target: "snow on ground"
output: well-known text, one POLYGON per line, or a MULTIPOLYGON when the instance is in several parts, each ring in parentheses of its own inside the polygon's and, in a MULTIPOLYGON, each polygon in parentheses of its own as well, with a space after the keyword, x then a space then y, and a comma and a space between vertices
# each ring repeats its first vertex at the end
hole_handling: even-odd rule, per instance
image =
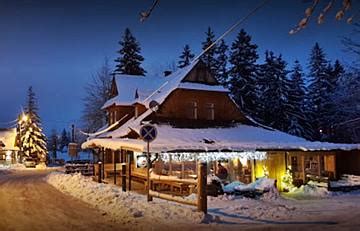
POLYGON ((197 224, 203 221, 204 217, 202 213, 196 212, 196 207, 183 206, 162 200, 158 200, 154 198, 153 202, 148 203, 145 196, 130 192, 122 192, 120 187, 112 185, 95 183, 90 177, 85 177, 79 174, 65 174, 57 172, 53 172, 47 176, 46 181, 62 192, 69 194, 86 202, 110 215, 112 218, 118 222, 131 225, 136 225, 158 223, 169 224, 173 225, 177 223, 192 224, 197 224))
MULTIPOLYGON (((225 195, 217 197, 208 197, 208 216, 204 216, 202 213, 196 212, 197 208, 154 198, 153 202, 147 203, 146 196, 131 192, 122 192, 120 187, 106 184, 98 184, 88 177, 84 177, 79 174, 70 175, 54 172, 47 176, 46 181, 62 192, 84 201, 100 210, 114 222, 124 224, 132 229, 138 229, 145 230, 153 225, 158 227, 164 225, 168 227, 180 227, 205 230, 210 229, 217 229, 221 230, 230 228, 248 228, 273 227, 285 229, 289 226, 313 228, 317 227, 321 229, 327 228, 346 229, 357 227, 360 223, 356 217, 360 216, 360 191, 347 193, 330 193, 324 188, 308 185, 288 193, 280 194, 276 191, 272 190, 255 199, 232 195, 225 195)), ((195 194, 188 197, 194 199, 195 194)))

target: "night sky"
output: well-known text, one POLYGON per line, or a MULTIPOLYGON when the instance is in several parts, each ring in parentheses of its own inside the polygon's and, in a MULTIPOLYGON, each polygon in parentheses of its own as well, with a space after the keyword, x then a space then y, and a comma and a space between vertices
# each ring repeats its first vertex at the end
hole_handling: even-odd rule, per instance
MULTIPOLYGON (((261 1, 205 0, 199 1, 183 0, 179 1, 161 0, 151 16, 144 24, 139 22, 139 12, 147 9, 152 5, 152 0, 76 1, 54 1, 42 0, 32 1, 0 0, 0 127, 8 127, 15 119, 25 101, 27 88, 32 85, 37 95, 40 109, 40 114, 46 133, 53 128, 59 129, 68 128, 72 122, 78 124, 82 109, 82 101, 85 85, 107 57, 112 61, 116 56, 116 52, 119 48, 118 42, 125 28, 129 27, 140 43, 145 61, 143 65, 149 74, 160 73, 170 62, 177 61, 184 44, 189 44, 197 55, 201 50, 200 42, 204 40, 207 27, 211 25, 217 36, 257 5, 261 1)), ((260 61, 263 61, 263 54, 266 49, 283 54, 284 59, 290 62, 290 68, 294 59, 299 59, 304 66, 307 62, 310 48, 318 41, 330 59, 338 58, 347 65, 353 60, 349 54, 343 52, 341 37, 351 34, 352 27, 344 22, 337 22, 334 18, 334 11, 327 17, 324 25, 318 26, 314 21, 306 30, 291 36, 287 33, 303 16, 304 9, 309 5, 309 1, 297 0, 285 1, 273 0, 225 39, 229 45, 242 26, 251 35, 255 43, 259 46, 260 61)))

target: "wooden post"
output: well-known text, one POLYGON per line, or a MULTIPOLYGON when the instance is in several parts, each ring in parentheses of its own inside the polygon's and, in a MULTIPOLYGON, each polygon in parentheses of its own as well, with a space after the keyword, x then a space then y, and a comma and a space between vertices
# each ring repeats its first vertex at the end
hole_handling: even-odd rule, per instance
POLYGON ((181 179, 185 178, 185 165, 183 160, 181 163, 181 173, 180 177, 181 179))
POLYGON ((302 153, 301 157, 302 167, 302 174, 303 184, 307 183, 304 181, 306 181, 305 170, 305 157, 302 153))
POLYGON ((125 192, 126 190, 126 163, 123 163, 122 166, 122 191, 125 192))
POLYGON ((102 179, 105 179, 105 150, 106 149, 102 148, 102 172, 101 170, 102 174, 102 179))
POLYGON ((172 175, 172 156, 173 155, 169 154, 169 175, 172 175))
POLYGON ((149 192, 150 192, 150 185, 151 187, 150 180, 150 171, 151 165, 149 145, 149 140, 147 143, 147 201, 152 201, 152 197, 149 192))
POLYGON ((254 181, 256 181, 256 161, 254 158, 253 162, 254 170, 253 169, 254 175, 254 181))
POLYGON ((128 190, 131 191, 131 161, 132 155, 129 151, 128 156, 128 190))
POLYGON ((114 185, 116 185, 116 176, 117 178, 116 170, 116 166, 115 155, 115 151, 112 150, 112 160, 113 164, 114 178, 114 185))
POLYGON ((101 183, 102 181, 102 163, 100 160, 98 163, 98 183, 101 183))
POLYGON ((320 178, 321 174, 321 165, 320 164, 321 158, 320 154, 317 155, 318 169, 318 175, 320 178))
POLYGON ((207 195, 206 191, 207 179, 207 164, 205 163, 199 163, 198 170, 198 179, 197 188, 198 186, 197 193, 197 203, 198 211, 204 212, 206 215, 207 211, 207 195))

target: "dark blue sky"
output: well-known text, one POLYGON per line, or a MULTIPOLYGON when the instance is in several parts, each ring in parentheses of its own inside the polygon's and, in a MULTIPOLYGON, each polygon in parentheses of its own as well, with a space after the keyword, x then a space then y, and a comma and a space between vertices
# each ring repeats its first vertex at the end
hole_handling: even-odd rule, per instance
MULTIPOLYGON (((260 1, 206 0, 196 1, 184 0, 180 1, 170 0, 162 0, 149 19, 144 23, 139 22, 139 12, 150 7, 152 0, 113 1, 107 0, 85 1, 10 0, 6 1, 0 0, 0 127, 7 127, 6 123, 15 119, 25 101, 27 88, 32 85, 38 97, 40 112, 45 130, 68 128, 72 122, 79 123, 84 95, 84 85, 91 79, 91 75, 100 67, 105 57, 113 61, 119 48, 118 42, 125 28, 129 27, 140 43, 145 61, 143 66, 150 73, 158 73, 170 63, 177 60, 184 44, 188 43, 195 53, 199 53, 206 29, 210 25, 218 36, 236 21, 252 9, 260 1)), ((341 37, 351 34, 352 27, 344 22, 335 22, 333 13, 326 20, 325 25, 319 26, 313 22, 310 27, 291 37, 288 32, 301 18, 310 1, 296 0, 287 1, 273 0, 242 25, 258 45, 261 59, 266 48, 272 50, 276 53, 281 53, 290 64, 297 58, 305 65, 311 47, 318 41, 330 59, 338 58, 345 63, 351 63, 351 57, 342 51, 341 37)), ((229 44, 241 27, 225 39, 229 44)))

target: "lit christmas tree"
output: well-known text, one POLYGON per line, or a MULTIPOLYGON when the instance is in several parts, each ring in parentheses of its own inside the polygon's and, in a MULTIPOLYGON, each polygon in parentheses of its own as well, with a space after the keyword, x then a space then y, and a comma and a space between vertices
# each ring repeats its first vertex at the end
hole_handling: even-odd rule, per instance
POLYGON ((44 135, 41 127, 40 118, 38 115, 37 110, 38 110, 36 102, 35 94, 32 89, 31 86, 28 91, 28 98, 27 103, 24 114, 19 118, 20 130, 20 140, 21 150, 23 151, 24 155, 30 157, 38 159, 41 163, 45 163, 47 155, 46 140, 46 136, 44 135))

